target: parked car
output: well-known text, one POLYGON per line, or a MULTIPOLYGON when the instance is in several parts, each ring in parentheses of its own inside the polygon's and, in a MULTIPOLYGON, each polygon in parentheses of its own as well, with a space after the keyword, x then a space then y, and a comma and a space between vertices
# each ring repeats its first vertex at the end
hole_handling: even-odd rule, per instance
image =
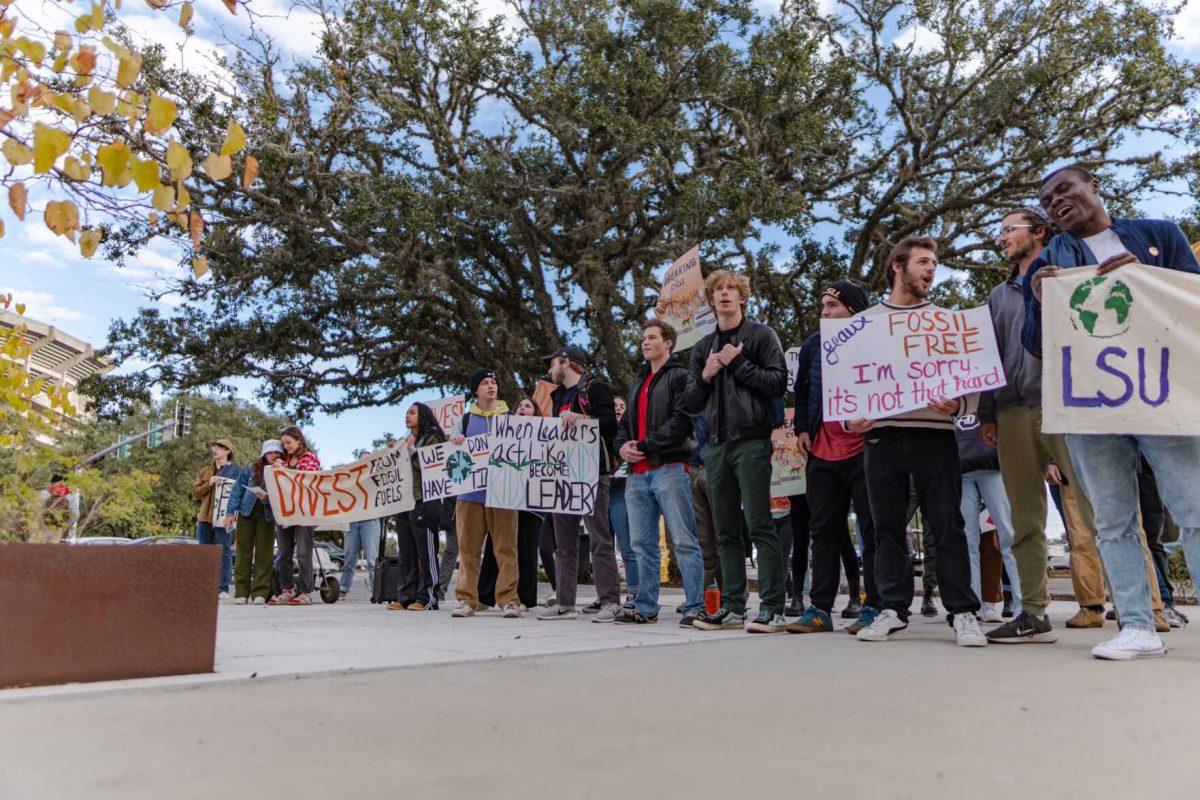
POLYGON ((343 567, 346 557, 346 553, 344 549, 331 542, 323 541, 318 541, 314 542, 316 548, 324 550, 339 570, 343 567))
POLYGON ((74 545, 120 545, 129 544, 132 540, 124 537, 110 536, 86 536, 82 537, 75 537, 68 540, 68 543, 74 545))
POLYGON ((149 536, 143 537, 133 540, 127 540, 128 544, 133 545, 157 545, 180 544, 198 544, 198 540, 194 537, 181 536, 175 535, 170 535, 166 536, 149 536))

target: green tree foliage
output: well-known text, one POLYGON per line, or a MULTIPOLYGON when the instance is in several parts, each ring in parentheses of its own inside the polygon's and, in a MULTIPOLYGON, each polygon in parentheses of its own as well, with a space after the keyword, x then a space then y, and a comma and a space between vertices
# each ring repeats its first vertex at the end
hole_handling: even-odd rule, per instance
MULTIPOLYGON (((1129 209, 1161 182, 1186 175, 1189 165, 1152 152, 1130 157, 1121 147, 1139 131, 1179 144, 1197 124, 1198 65, 1167 53, 1173 10, 1142 0, 1114 5, 1093 0, 920 0, 842 0, 831 13, 813 1, 786 2, 780 13, 761 19, 749 0, 516 0, 510 20, 489 19, 459 0, 352 0, 328 20, 323 45, 313 62, 285 70, 271 49, 241 55, 231 65, 252 138, 262 143, 262 177, 248 192, 228 183, 197 187, 193 194, 212 210, 205 242, 213 279, 181 281, 185 304, 169 314, 153 308, 112 329, 117 354, 153 364, 138 377, 175 386, 213 386, 234 375, 261 379, 266 397, 299 413, 395 403, 417 389, 457 385, 480 364, 498 369, 504 396, 512 397, 544 368, 539 357, 566 339, 585 345, 614 385, 627 385, 633 374, 639 321, 653 306, 661 267, 699 242, 705 267, 731 266, 750 273, 758 298, 752 308, 794 343, 814 327, 816 290, 828 279, 848 274, 882 286, 884 254, 909 232, 935 235, 947 266, 971 270, 996 268, 990 236, 1005 209, 1030 202, 1045 171, 1062 161, 1083 161, 1101 173, 1114 210, 1129 209)), ((154 75, 169 91, 195 93, 182 136, 210 137, 228 121, 194 78, 158 69, 154 75)), ((976 298, 988 281, 968 278, 943 290, 976 298)), ((135 248, 140 232, 128 229, 112 241, 135 248)))

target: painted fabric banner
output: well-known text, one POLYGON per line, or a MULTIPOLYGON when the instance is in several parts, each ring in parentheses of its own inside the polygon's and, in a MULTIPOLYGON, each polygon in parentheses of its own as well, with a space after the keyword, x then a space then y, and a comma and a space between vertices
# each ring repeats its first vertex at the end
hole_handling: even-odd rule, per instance
POLYGON ((695 246, 675 261, 665 273, 659 299, 654 311, 656 316, 676 329, 678 339, 675 344, 675 351, 681 351, 691 347, 716 328, 715 314, 707 301, 704 289, 704 279, 700 264, 699 246, 695 246))
POLYGON ((491 507, 578 515, 587 515, 593 511, 599 476, 599 422, 593 419, 582 420, 570 428, 565 428, 559 418, 519 417, 512 414, 489 417, 490 452, 486 504, 491 507))
POLYGON ((460 446, 448 441, 416 449, 421 472, 422 489, 421 496, 425 501, 435 500, 486 489, 489 457, 488 435, 467 437, 460 446))
POLYGON ((433 412, 444 432, 449 435, 461 432, 461 421, 466 409, 464 398, 460 395, 429 401, 425 403, 433 412))
POLYGON ((1200 435, 1200 287, 1200 276, 1158 267, 1128 265, 1104 276, 1097 276, 1094 268, 1074 268, 1043 281, 1043 431, 1055 433, 1109 433, 1162 435, 1200 435))
POLYGON ((335 469, 320 471, 301 471, 272 466, 266 468, 264 475, 268 497, 275 520, 280 526, 299 525, 325 526, 330 523, 343 523, 380 518, 410 510, 415 506, 410 455, 406 442, 402 441, 335 469))
POLYGON ((806 458, 799 448, 793 426, 794 408, 788 407, 785 412, 785 424, 774 430, 771 437, 773 448, 771 463, 772 469, 770 492, 773 499, 806 493, 806 458))
POLYGON ((785 350, 785 359, 788 372, 787 392, 791 392, 794 388, 799 365, 799 361, 800 347, 793 347, 785 350))
POLYGON ((954 398, 979 391, 995 389, 1006 384, 989 310, 986 306, 960 311, 931 306, 857 315, 848 319, 821 319, 821 362, 825 421, 880 419, 923 408, 939 397, 954 398))

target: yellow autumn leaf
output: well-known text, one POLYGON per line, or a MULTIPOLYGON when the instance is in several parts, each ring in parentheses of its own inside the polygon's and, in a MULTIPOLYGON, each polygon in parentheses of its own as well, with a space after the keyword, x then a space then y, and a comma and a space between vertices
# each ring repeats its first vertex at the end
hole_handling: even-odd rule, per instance
POLYGON ((80 75, 91 75, 95 68, 96 64, 96 51, 94 46, 84 45, 75 53, 71 57, 69 62, 75 72, 80 75))
POLYGON ((106 115, 114 113, 116 106, 116 96, 109 92, 93 87, 88 91, 88 102, 96 113, 106 115))
POLYGON ((129 146, 122 142, 114 142, 99 149, 96 154, 96 162, 103 171, 102 182, 103 186, 114 186, 119 185, 119 181, 122 175, 126 170, 131 154, 129 146))
POLYGON ((147 113, 143 124, 146 132, 152 135, 158 135, 163 133, 171 127, 177 116, 177 107, 174 102, 153 92, 150 99, 147 113))
POLYGON ((78 123, 88 118, 92 113, 92 109, 85 101, 80 98, 75 98, 71 114, 74 120, 78 123))
POLYGON ((177 210, 181 212, 187 210, 190 205, 190 194, 186 187, 181 182, 177 187, 177 210))
POLYGON ((141 69, 142 57, 138 54, 134 53, 130 53, 128 57, 120 59, 116 79, 117 84, 122 88, 127 88, 133 83, 141 69))
POLYGON ((57 235, 68 235, 79 227, 79 210, 73 201, 49 201, 46 206, 44 217, 47 227, 57 235))
POLYGON ((28 164, 33 161, 33 151, 28 147, 17 140, 9 138, 5 141, 0 150, 11 166, 20 166, 28 164))
POLYGON ((185 180, 192 174, 193 163, 189 153, 178 141, 173 140, 169 142, 166 157, 168 167, 171 171, 172 180, 179 181, 185 180))
POLYGON ((26 215, 27 201, 27 192, 26 188, 22 182, 18 182, 10 186, 8 194, 10 206, 18 218, 23 221, 26 215))
POLYGON ((219 154, 228 156, 235 154, 243 149, 246 144, 246 136, 244 130, 236 121, 232 121, 229 125, 219 154))
POLYGON ((89 228, 80 234, 80 246, 81 254, 86 258, 91 258, 95 252, 101 240, 102 233, 100 229, 96 228, 89 228))
POLYGON ((63 171, 67 176, 73 180, 80 181, 87 181, 90 177, 92 173, 90 166, 80 162, 75 156, 67 156, 64 162, 63 171))
POLYGON ((211 154, 203 161, 203 168, 206 174, 214 180, 219 181, 223 180, 228 177, 232 172, 232 160, 230 156, 224 155, 211 154))
POLYGON ((15 306, 16 313, 23 316, 26 309, 26 304, 22 303, 16 303, 15 306))
POLYGON ((166 212, 171 211, 175 204, 175 191, 173 187, 161 185, 153 190, 151 202, 152 206, 159 211, 166 212))
POLYGON ((75 28, 78 33, 85 33, 91 30, 99 30, 103 28, 104 22, 104 10, 102 5, 98 3, 93 3, 89 14, 76 19, 75 28))
POLYGON ((159 220, 158 214, 154 212, 148 212, 148 223, 151 228, 157 228, 159 220))
POLYGON ((52 169, 56 160, 67 151, 71 142, 71 136, 66 132, 38 122, 35 126, 33 139, 34 143, 34 174, 42 174, 52 169))
POLYGON ((164 8, 167 4, 167 0, 146 0, 147 5, 156 10, 164 8))
POLYGON ((57 55, 53 64, 52 67, 53 72, 57 74, 61 74, 67 65, 69 56, 64 52, 57 55))
POLYGON ((260 165, 258 160, 253 156, 248 155, 245 160, 245 165, 242 180, 242 186, 243 190, 248 190, 260 174, 260 165))
POLYGON ((158 188, 161 184, 158 164, 151 159, 143 160, 133 158, 131 162, 131 171, 133 179, 140 191, 148 192, 158 188))
POLYGON ((221 0, 224 4, 231 13, 236 15, 237 4, 236 0, 221 0))
POLYGON ((10 39, 15 28, 15 19, 11 18, 2 18, 0 21, 0 39, 6 42, 10 39))
POLYGON ((73 46, 73 37, 69 32, 62 30, 57 30, 54 35, 54 49, 60 52, 69 52, 73 46))
POLYGON ((46 55, 46 47, 40 42, 31 40, 23 36, 13 40, 13 45, 18 50, 37 66, 40 66, 42 61, 46 55))
POLYGON ((192 264, 194 275, 197 280, 204 276, 209 270, 206 256, 202 255, 193 259, 192 264))
POLYGON ((194 8, 193 3, 187 2, 181 5, 178 23, 181 28, 186 29, 188 28, 192 20, 194 13, 194 8))
POLYGON ((11 109, 0 107, 0 129, 3 129, 16 115, 11 109))
POLYGON ((204 222, 202 216, 196 212, 189 213, 188 228, 193 245, 194 251, 198 251, 204 228, 204 222))
POLYGON ((4 235, 5 230, 3 220, 0 220, 0 237, 1 239, 4 235))

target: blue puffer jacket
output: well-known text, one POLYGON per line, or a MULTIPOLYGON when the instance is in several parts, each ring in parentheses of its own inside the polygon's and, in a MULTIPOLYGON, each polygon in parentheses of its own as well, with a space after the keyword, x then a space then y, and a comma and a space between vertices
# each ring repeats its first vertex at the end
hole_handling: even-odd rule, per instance
POLYGON ((255 504, 262 502, 264 508, 266 520, 274 522, 270 504, 265 499, 260 501, 256 494, 248 490, 248 486, 256 485, 254 481, 254 460, 241 470, 231 491, 229 502, 229 508, 236 511, 242 516, 250 516, 253 512, 255 504))
POLYGON ((797 373, 794 388, 794 429, 797 435, 803 432, 808 432, 814 442, 823 420, 823 390, 820 357, 820 333, 814 333, 804 340, 798 358, 797 373))

